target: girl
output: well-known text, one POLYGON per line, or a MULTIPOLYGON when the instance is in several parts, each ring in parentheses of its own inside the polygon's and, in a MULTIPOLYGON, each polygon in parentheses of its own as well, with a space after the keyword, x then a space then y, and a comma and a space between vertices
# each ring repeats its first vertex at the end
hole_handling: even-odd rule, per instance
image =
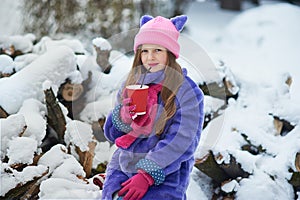
POLYGON ((118 199, 131 200, 143 199, 150 200, 165 200, 186 199, 186 190, 188 186, 190 174, 194 164, 194 159, 193 155, 199 142, 204 117, 203 106, 203 94, 197 85, 187 75, 186 69, 182 69, 176 60, 179 56, 180 48, 178 42, 179 34, 187 20, 186 16, 182 15, 171 19, 161 17, 143 16, 140 22, 140 29, 135 38, 134 45, 135 55, 132 68, 124 85, 119 92, 117 100, 118 104, 107 118, 104 129, 105 137, 118 146, 108 166, 101 199, 109 200, 118 197, 118 199), (147 73, 143 83, 149 86, 146 115, 135 115, 135 105, 130 105, 131 99, 126 96, 126 85, 141 84, 145 73, 147 73))

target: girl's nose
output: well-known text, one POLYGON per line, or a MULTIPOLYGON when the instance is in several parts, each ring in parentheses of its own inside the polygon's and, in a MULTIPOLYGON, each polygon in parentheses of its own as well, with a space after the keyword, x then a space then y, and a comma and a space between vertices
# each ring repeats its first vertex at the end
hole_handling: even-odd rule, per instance
POLYGON ((154 59, 154 52, 150 51, 148 53, 148 59, 150 60, 154 59))

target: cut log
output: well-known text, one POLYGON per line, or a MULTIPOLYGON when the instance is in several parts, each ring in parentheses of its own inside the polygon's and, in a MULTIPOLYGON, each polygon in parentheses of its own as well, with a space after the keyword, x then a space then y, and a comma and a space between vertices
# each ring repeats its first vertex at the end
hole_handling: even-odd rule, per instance
POLYGON ((7 118, 9 115, 0 105, 0 118, 7 118))
POLYGON ((235 90, 233 88, 235 87, 231 81, 226 79, 227 78, 223 78, 223 82, 220 84, 213 82, 208 84, 206 83, 200 84, 199 86, 205 95, 208 95, 217 98, 225 100, 226 102, 231 98, 237 99, 238 97, 238 92, 234 94, 234 93, 230 92, 235 90))
POLYGON ((18 171, 24 171, 22 170, 28 166, 36 166, 38 162, 38 161, 41 157, 43 154, 38 154, 40 155, 35 154, 33 159, 33 163, 29 165, 28 164, 20 163, 10 165, 10 167, 18 171))
POLYGON ((280 118, 276 118, 274 117, 273 123, 276 130, 276 135, 275 133, 276 136, 280 135, 283 128, 283 122, 278 119, 280 118))
POLYGON ((224 103, 225 104, 217 109, 217 110, 210 113, 205 113, 204 123, 203 125, 203 129, 208 125, 210 121, 218 117, 222 114, 222 111, 226 109, 227 105, 224 103))
POLYGON ((37 199, 38 199, 38 195, 40 191, 40 186, 41 182, 45 179, 45 177, 48 173, 48 171, 42 175, 43 176, 37 179, 37 180, 33 182, 26 192, 20 197, 20 200, 37 199))
POLYGON ((290 178, 289 183, 295 187, 300 187, 300 172, 293 172, 291 179, 290 178))
POLYGON ((208 83, 210 84, 204 83, 201 85, 199 85, 199 86, 205 95, 207 95, 217 98, 225 100, 226 98, 225 88, 222 86, 221 86, 215 82, 211 83, 208 83))
POLYGON ((14 68, 12 73, 4 73, 0 72, 0 78, 10 77, 12 75, 16 73, 15 69, 14 68))
POLYGON ((273 116, 274 120, 273 121, 274 126, 276 130, 276 135, 279 135, 284 136, 289 132, 292 130, 293 130, 294 126, 291 123, 284 119, 281 119, 281 118, 277 116, 273 116))
POLYGON ((14 59, 16 57, 20 55, 21 55, 25 54, 21 51, 20 50, 16 50, 14 45, 11 45, 9 48, 5 49, 1 48, 1 54, 5 54, 8 55, 14 59))
POLYGON ((112 67, 110 63, 109 62, 109 58, 111 50, 103 50, 96 46, 93 47, 95 48, 97 55, 96 60, 97 64, 101 67, 103 73, 108 74, 109 74, 112 67))
POLYGON ((242 136, 248 144, 243 145, 241 148, 242 150, 247 151, 252 154, 254 155, 258 155, 258 154, 266 152, 266 151, 261 145, 257 146, 253 145, 246 134, 243 133, 241 134, 242 136))
POLYGON ((84 89, 83 90, 83 86, 80 84, 72 84, 68 82, 62 85, 62 98, 63 96, 64 100, 69 101, 74 101, 78 99, 82 94, 84 89))
POLYGON ((295 167, 298 172, 300 172, 300 153, 299 151, 296 155, 295 162, 295 167))
POLYGON ((89 150, 88 151, 82 152, 79 147, 76 146, 75 150, 79 156, 79 161, 83 168, 86 173, 86 177, 90 177, 92 170, 93 159, 95 154, 95 152, 94 154, 95 148, 97 143, 95 142, 89 142, 88 146, 89 148, 89 150))
POLYGON ((238 93, 234 93, 231 91, 234 91, 236 86, 229 80, 228 80, 225 78, 223 78, 223 82, 225 89, 226 98, 226 102, 227 102, 229 98, 237 99, 238 97, 238 93))
POLYGON ((240 11, 242 6, 242 0, 220 0, 220 7, 223 9, 231 10, 240 11))
POLYGON ((223 163, 219 165, 222 170, 223 168, 223 170, 231 179, 235 179, 239 177, 245 178, 249 177, 250 174, 242 169, 240 164, 236 161, 236 158, 231 155, 230 154, 230 159, 229 164, 223 163))
POLYGON ((292 77, 290 76, 288 76, 285 82, 289 87, 291 86, 292 82, 292 77))
POLYGON ((211 178, 217 183, 220 184, 224 181, 229 179, 230 177, 225 173, 223 169, 221 169, 215 160, 213 153, 210 151, 207 155, 200 159, 196 160, 195 167, 211 178))
POLYGON ((85 95, 89 88, 92 78, 92 72, 88 72, 88 78, 81 83, 83 84, 79 85, 72 84, 71 85, 70 80, 68 80, 60 86, 57 97, 60 102, 68 109, 68 116, 72 119, 79 119, 78 114, 83 110, 86 105, 86 100, 85 95))
POLYGON ((51 88, 44 91, 45 95, 46 104, 47 110, 47 121, 48 123, 57 134, 59 142, 63 144, 64 142, 64 135, 66 128, 66 121, 63 113, 53 92, 52 88, 51 88))
POLYGON ((16 186, 16 187, 12 189, 7 193, 6 193, 4 197, 1 197, 1 199, 38 199, 39 188, 40 184, 46 175, 48 174, 49 170, 47 170, 39 177, 35 177, 34 180, 28 182, 24 184, 21 183, 16 186))
POLYGON ((103 142, 107 141, 107 140, 104 135, 104 131, 103 129, 106 118, 105 117, 103 118, 98 119, 98 121, 97 122, 93 122, 92 125, 93 134, 96 138, 98 141, 103 142))

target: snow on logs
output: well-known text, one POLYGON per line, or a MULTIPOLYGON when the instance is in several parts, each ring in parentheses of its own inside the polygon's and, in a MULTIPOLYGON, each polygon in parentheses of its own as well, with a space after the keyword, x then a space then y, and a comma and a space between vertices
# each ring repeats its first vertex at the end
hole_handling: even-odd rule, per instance
POLYGON ((201 88, 205 95, 208 95, 213 97, 216 98, 222 99, 227 101, 230 97, 231 98, 237 99, 239 90, 239 87, 232 72, 225 62, 219 57, 214 55, 213 60, 215 64, 215 68, 207 72, 209 74, 215 74, 213 75, 209 75, 210 78, 206 80, 199 84, 200 89, 201 88))
POLYGON ((63 46, 59 46, 55 49, 49 50, 44 54, 39 57, 26 67, 17 73, 5 79, 1 79, 0 90, 1 94, 0 105, 7 113, 11 114, 17 112, 21 106, 24 100, 30 98, 35 98, 43 102, 43 83, 46 81, 50 81, 54 85, 58 86, 65 82, 65 81, 72 72, 76 70, 76 60, 75 56, 73 52, 70 48, 63 46))
POLYGON ((298 188, 299 191, 300 187, 300 152, 298 152, 295 157, 295 171, 293 171, 292 175, 289 181, 289 183, 293 185, 294 187, 298 188))
POLYGON ((93 135, 93 131, 91 125, 85 123, 77 120, 73 120, 67 124, 66 128, 65 141, 67 145, 70 149, 72 154, 75 154, 76 158, 78 155, 80 164, 82 165, 87 177, 91 176, 95 148, 97 144, 93 135))
POLYGON ((109 64, 109 59, 110 53, 112 49, 111 44, 105 39, 101 37, 99 37, 92 40, 93 44, 93 45, 96 52, 96 60, 97 64, 101 67, 103 73, 108 74, 110 71, 112 67, 110 63, 109 64))
MULTIPOLYGON (((231 150, 222 152, 220 149, 213 147, 207 148, 209 152, 205 154, 202 153, 196 160, 195 167, 212 179, 213 185, 220 189, 215 191, 214 196, 215 198, 234 199, 235 196, 240 183, 245 179, 252 177, 254 174, 251 167, 256 158, 263 156, 273 151, 264 143, 256 142, 252 135, 246 131, 242 131, 235 129, 231 130, 240 134, 235 137, 241 137, 242 141, 239 145, 234 148, 235 150, 231 152, 231 150)), ((299 113, 299 106, 295 105, 287 99, 282 98, 280 103, 273 107, 272 113, 268 113, 273 119, 273 130, 271 123, 270 126, 273 131, 274 139, 278 140, 297 134, 297 128, 300 118, 293 113, 299 113), (286 106, 282 109, 281 105, 286 106)), ((292 175, 287 180, 294 188, 295 191, 299 191, 300 187, 300 153, 298 149, 298 152, 287 155, 292 159, 288 165, 289 169, 287 173, 292 175)), ((215 127, 214 120, 210 120, 218 117, 217 113, 222 107, 221 102, 214 102, 212 97, 208 94, 210 98, 206 98, 206 118, 210 112, 211 114, 210 118, 205 123, 215 127)), ((287 88, 283 92, 287 92, 292 83, 292 76, 284 77, 284 79, 283 88, 287 88)), ((277 184, 275 178, 273 181, 277 184)), ((205 129, 203 133, 205 134, 205 129)))

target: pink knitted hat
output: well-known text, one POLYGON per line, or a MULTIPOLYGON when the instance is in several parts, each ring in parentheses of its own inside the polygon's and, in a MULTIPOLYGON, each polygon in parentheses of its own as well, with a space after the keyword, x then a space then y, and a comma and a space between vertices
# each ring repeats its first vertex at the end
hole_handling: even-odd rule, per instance
POLYGON ((187 16, 183 15, 179 16, 169 19, 159 16, 154 18, 148 15, 141 16, 140 25, 140 29, 135 37, 134 44, 134 53, 140 45, 145 44, 155 44, 160 45, 166 48, 174 54, 177 59, 179 57, 180 47, 178 43, 178 39, 180 32, 183 28, 187 20, 187 16))

